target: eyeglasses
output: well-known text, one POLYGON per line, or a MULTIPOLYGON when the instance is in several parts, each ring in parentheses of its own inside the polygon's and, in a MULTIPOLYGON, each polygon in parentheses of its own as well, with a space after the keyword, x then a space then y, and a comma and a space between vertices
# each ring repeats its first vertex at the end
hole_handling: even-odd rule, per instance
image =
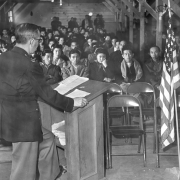
POLYGON ((38 41, 39 42, 43 41, 42 40, 41 38, 33 38, 33 39, 38 41))

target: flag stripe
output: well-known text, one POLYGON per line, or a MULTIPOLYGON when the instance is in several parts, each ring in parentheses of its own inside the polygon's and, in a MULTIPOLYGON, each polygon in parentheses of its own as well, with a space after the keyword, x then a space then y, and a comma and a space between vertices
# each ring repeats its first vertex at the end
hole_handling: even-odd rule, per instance
POLYGON ((163 148, 174 142, 175 138, 174 131, 174 90, 180 87, 180 77, 178 65, 176 55, 175 42, 174 33, 171 28, 171 21, 169 21, 169 27, 167 31, 168 37, 167 35, 166 43, 164 59, 163 65, 163 69, 160 87, 160 106, 162 110, 161 113, 161 132, 162 148, 163 148))

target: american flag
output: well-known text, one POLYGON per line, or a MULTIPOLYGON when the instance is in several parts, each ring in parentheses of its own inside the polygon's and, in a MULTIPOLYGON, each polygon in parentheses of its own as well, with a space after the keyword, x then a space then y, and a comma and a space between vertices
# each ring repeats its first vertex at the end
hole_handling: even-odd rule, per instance
POLYGON ((178 88, 180 85, 180 77, 176 55, 176 51, 174 33, 171 27, 171 19, 170 17, 169 23, 169 27, 167 31, 167 35, 165 51, 164 57, 163 68, 162 77, 160 87, 160 106, 162 110, 161 113, 161 132, 162 148, 166 147, 167 146, 175 141, 174 118, 174 109, 175 111, 174 102, 174 90, 178 88))

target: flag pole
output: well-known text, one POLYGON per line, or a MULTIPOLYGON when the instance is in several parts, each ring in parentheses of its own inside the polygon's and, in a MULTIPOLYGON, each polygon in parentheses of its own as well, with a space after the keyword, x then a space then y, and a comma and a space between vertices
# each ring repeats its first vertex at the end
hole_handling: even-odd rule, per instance
POLYGON ((175 118, 176 120, 176 124, 177 138, 178 154, 178 159, 179 167, 178 176, 178 180, 180 180, 180 150, 179 143, 180 145, 179 140, 179 131, 178 118, 177 107, 177 103, 176 90, 174 90, 174 95, 175 109, 175 114, 176 118, 175 118))
MULTIPOLYGON (((178 180, 180 180, 180 150, 179 143, 180 145, 179 140, 179 130, 178 119, 177 106, 177 102, 176 91, 174 88, 174 99, 175 111, 176 127, 177 135, 177 139, 178 153, 178 161, 179 167, 178 176, 178 180)), ((171 19, 171 13, 170 0, 168 0, 169 16, 171 19)))

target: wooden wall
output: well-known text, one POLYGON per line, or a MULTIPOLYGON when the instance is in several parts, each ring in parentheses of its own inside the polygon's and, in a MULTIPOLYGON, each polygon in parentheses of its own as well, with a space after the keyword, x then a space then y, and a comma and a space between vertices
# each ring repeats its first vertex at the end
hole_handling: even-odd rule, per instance
POLYGON ((77 3, 65 4, 64 2, 63 6, 61 6, 57 3, 46 2, 42 3, 27 3, 29 4, 23 3, 19 3, 14 7, 13 11, 15 24, 23 23, 26 22, 33 23, 39 25, 43 27, 50 28, 51 19, 55 16, 59 17, 63 25, 67 26, 68 22, 69 21, 71 17, 76 17, 80 25, 86 14, 90 12, 92 12, 93 13, 92 20, 94 20, 97 14, 102 14, 104 18, 105 22, 105 27, 108 32, 115 32, 116 28, 115 19, 115 15, 111 12, 101 3, 77 3))

